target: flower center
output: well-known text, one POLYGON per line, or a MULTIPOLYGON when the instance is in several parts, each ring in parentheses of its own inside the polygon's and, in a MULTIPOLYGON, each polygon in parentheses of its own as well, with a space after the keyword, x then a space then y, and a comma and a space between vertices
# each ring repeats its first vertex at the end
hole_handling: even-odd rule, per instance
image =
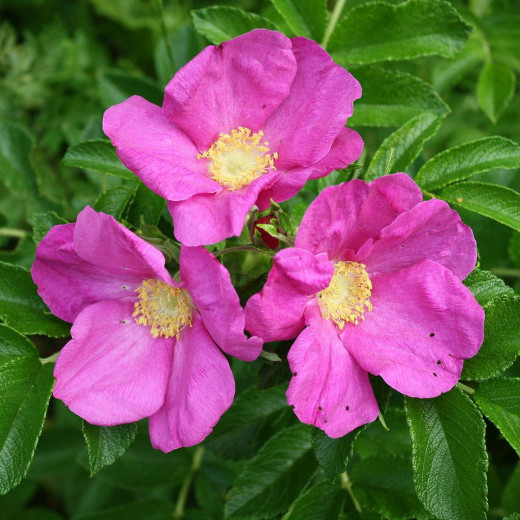
POLYGON ((181 329, 187 325, 191 326, 192 320, 192 315, 189 295, 185 290, 171 286, 162 281, 155 279, 146 279, 136 290, 139 296, 137 301, 135 302, 133 315, 137 324, 149 326, 151 335, 155 338, 161 336, 165 338, 169 338, 175 336, 178 340, 181 329))
POLYGON ((363 322, 365 310, 372 311, 372 305, 370 300, 372 285, 364 265, 356 262, 345 262, 341 261, 334 264, 334 274, 328 287, 318 294, 318 300, 321 313, 325 319, 330 319, 336 323, 341 331, 346 323, 352 322, 357 326, 359 317, 363 322))
POLYGON ((266 173, 268 169, 275 169, 274 162, 278 157, 277 153, 270 155, 267 142, 261 143, 263 135, 262 131, 251 134, 251 130, 240 126, 238 130, 232 130, 230 134, 220 134, 219 139, 213 143, 209 149, 202 153, 197 155, 197 159, 205 158, 210 160, 209 169, 212 178, 224 187, 231 191, 241 188, 249 184, 257 178, 266 173))

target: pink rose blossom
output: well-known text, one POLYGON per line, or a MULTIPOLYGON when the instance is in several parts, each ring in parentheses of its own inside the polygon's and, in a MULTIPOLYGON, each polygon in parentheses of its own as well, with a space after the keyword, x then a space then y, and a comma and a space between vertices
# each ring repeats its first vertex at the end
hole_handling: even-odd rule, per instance
POLYGON ((244 313, 227 271, 205 248, 182 246, 180 256, 180 284, 173 279, 164 266, 165 261, 161 252, 131 232, 110 216, 86 207, 78 216, 76 223, 54 226, 38 246, 32 274, 40 295, 55 315, 73 324, 71 331, 72 338, 62 350, 56 362, 54 396, 62 400, 72 411, 92 424, 108 426, 132 422, 148 417, 152 445, 166 452, 180 447, 195 445, 205 439, 234 398, 234 380, 227 360, 217 345, 227 354, 249 361, 255 359, 261 351, 262 341, 256 337, 248 339, 244 333, 244 313))
POLYGON ((451 389, 459 380, 464 360, 475 355, 483 341, 484 311, 461 281, 475 268, 476 246, 471 229, 461 222, 459 215, 441 200, 422 201, 421 191, 407 175, 401 173, 380 178, 369 184, 358 180, 326 188, 308 208, 297 234, 294 248, 283 249, 274 258, 274 264, 263 290, 250 299, 246 307, 246 329, 268 342, 296 338, 287 357, 293 374, 287 393, 288 401, 301 421, 321 428, 331 437, 342 437, 357 427, 374 420, 378 415, 378 406, 369 382, 368 373, 380 376, 392 387, 405 395, 422 398, 435 397, 451 389))
POLYGON ((363 142, 357 133, 344 126, 353 111, 353 101, 361 96, 361 86, 346 70, 335 64, 325 50, 313 41, 300 37, 290 39, 278 32, 258 29, 216 46, 209 46, 180 70, 166 86, 163 104, 161 108, 136 95, 106 110, 103 123, 104 132, 112 141, 122 162, 152 190, 169 201, 168 206, 174 222, 174 234, 179 241, 190 246, 214 243, 241 232, 248 212, 255 205, 264 211, 272 199, 277 202, 289 199, 310 179, 321 177, 356 160, 362 152, 363 142))

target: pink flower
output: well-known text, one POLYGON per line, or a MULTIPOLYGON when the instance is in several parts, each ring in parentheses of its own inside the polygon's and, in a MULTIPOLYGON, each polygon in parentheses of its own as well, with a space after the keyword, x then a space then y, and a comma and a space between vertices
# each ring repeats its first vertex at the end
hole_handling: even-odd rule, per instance
POLYGON ((274 258, 274 264, 263 290, 250 299, 246 307, 246 328, 267 342, 297 337, 289 352, 288 359, 293 375, 287 393, 288 401, 301 421, 321 428, 331 437, 341 437, 361 425, 373 421, 378 415, 378 406, 369 382, 368 373, 380 376, 392 387, 405 395, 422 398, 435 397, 451 389, 459 379, 464 360, 476 354, 483 340, 484 312, 462 281, 474 268, 476 260, 476 246, 471 229, 461 222, 459 215, 444 202, 436 199, 423 202, 420 189, 407 175, 399 173, 377 179, 370 184, 357 180, 326 188, 308 208, 297 234, 294 247, 280 251, 274 258))
POLYGON ((38 246, 32 274, 40 295, 55 315, 73 324, 71 331, 72 338, 62 350, 56 363, 54 396, 62 400, 72 411, 92 424, 108 426, 132 422, 149 416, 150 435, 153 446, 167 452, 180 447, 198 444, 210 433, 222 414, 229 408, 234 396, 234 380, 227 360, 216 344, 227 354, 249 361, 255 359, 261 351, 262 343, 258 337, 247 339, 244 333, 244 314, 227 270, 203 247, 182 247, 180 257, 180 283, 176 282, 164 267, 164 257, 160 251, 129 231, 110 216, 87 207, 78 215, 77 223, 54 226, 38 246))
POLYGON ((169 201, 168 206, 173 219, 175 236, 180 242, 191 246, 214 243, 241 232, 248 212, 255 205, 264 211, 272 199, 279 202, 290 198, 310 179, 321 177, 356 160, 362 152, 363 142, 358 134, 344 126, 353 109, 353 101, 361 96, 361 86, 346 70, 335 64, 327 53, 316 43, 301 37, 290 39, 279 32, 258 29, 216 46, 209 46, 179 71, 166 87, 163 106, 159 108, 136 95, 104 112, 103 130, 112 141, 122 162, 152 190, 169 201))

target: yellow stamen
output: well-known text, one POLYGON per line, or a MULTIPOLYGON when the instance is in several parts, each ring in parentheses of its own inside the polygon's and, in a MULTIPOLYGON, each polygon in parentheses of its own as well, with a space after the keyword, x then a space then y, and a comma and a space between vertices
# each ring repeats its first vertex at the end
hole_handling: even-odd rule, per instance
POLYGON ((251 130, 240 126, 237 130, 232 130, 230 134, 220 134, 219 139, 213 143, 209 149, 197 155, 197 159, 210 159, 209 169, 212 178, 228 190, 233 191, 247 185, 265 173, 270 169, 275 170, 274 161, 279 158, 277 153, 270 155, 267 142, 261 143, 264 133, 261 131, 251 134, 251 130))
POLYGON ((342 331, 346 323, 353 323, 357 326, 359 318, 364 321, 364 314, 365 310, 372 311, 372 305, 370 300, 372 285, 368 275, 365 269, 366 265, 356 262, 345 262, 341 261, 334 264, 334 274, 328 287, 318 294, 318 300, 321 313, 325 319, 330 319, 335 322, 342 331))
POLYGON ((187 325, 191 326, 192 320, 192 314, 189 295, 186 291, 180 288, 173 287, 160 280, 154 279, 146 279, 136 290, 139 299, 135 302, 133 315, 137 324, 149 326, 151 335, 155 338, 161 336, 165 338, 169 338, 174 336, 178 339, 181 330, 187 325))

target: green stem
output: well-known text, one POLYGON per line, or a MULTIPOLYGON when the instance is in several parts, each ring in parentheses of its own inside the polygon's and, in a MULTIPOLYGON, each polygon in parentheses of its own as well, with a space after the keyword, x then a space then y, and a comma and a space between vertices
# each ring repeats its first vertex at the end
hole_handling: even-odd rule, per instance
POLYGON ((7 228, 0 228, 0 236, 7 236, 11 237, 24 238, 29 233, 26 231, 21 229, 7 228))
POLYGON ((475 393, 475 389, 472 388, 459 382, 456 386, 461 390, 471 395, 475 393))
POLYGON ((214 256, 218 256, 232 252, 254 251, 262 253, 269 254, 269 252, 262 249, 258 248, 251 244, 243 244, 243 245, 226 248, 219 251, 213 252, 214 256))
POLYGON ((325 50, 332 34, 336 26, 342 11, 347 0, 338 0, 335 5, 328 24, 326 28, 325 34, 321 45, 325 50))
POLYGON ((57 352, 46 358, 40 358, 40 362, 43 364, 50 363, 54 363, 58 357, 60 353, 61 352, 57 352))
POLYGON ((355 508, 358 513, 362 513, 362 509, 360 504, 356 497, 355 496, 352 490, 352 485, 350 480, 349 479, 347 472, 346 471, 340 474, 341 481, 341 486, 344 490, 345 488, 349 494, 351 498, 355 508))
POLYGON ((520 278, 520 269, 510 268, 491 268, 490 272, 498 276, 507 277, 511 277, 520 278))
POLYGON ((194 477, 197 472, 200 468, 204 452, 204 448, 198 445, 193 456, 191 468, 189 473, 185 479, 179 492, 179 493, 174 513, 174 518, 182 518, 184 515, 184 510, 188 494, 194 477))
POLYGON ((421 189, 422 194, 433 199, 438 198, 434 194, 427 191, 422 188, 421 189))
POLYGON ((168 33, 164 17, 163 0, 156 0, 156 2, 159 14, 160 23, 161 31, 165 44, 168 57, 170 64, 172 76, 175 71, 175 63, 173 55, 173 50, 170 41, 168 37, 168 33))

